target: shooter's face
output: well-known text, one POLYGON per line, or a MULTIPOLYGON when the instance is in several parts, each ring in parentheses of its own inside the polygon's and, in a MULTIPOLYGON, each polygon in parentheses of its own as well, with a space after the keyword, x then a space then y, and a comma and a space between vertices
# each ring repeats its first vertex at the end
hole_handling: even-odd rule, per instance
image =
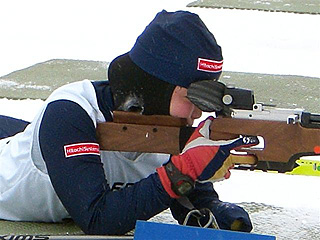
POLYGON ((191 126, 193 124, 194 120, 200 118, 202 114, 202 111, 192 103, 191 102, 187 97, 187 89, 179 86, 176 86, 175 90, 174 90, 171 98, 170 107, 170 115, 176 117, 183 118, 187 119, 187 123, 191 126))

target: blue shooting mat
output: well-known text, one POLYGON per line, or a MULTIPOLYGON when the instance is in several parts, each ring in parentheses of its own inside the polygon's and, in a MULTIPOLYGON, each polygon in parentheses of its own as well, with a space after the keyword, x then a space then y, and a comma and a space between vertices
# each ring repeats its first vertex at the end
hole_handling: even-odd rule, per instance
POLYGON ((204 228, 185 226, 178 225, 172 224, 167 224, 152 222, 141 221, 137 221, 136 228, 134 236, 134 240, 146 240, 144 239, 161 240, 165 239, 168 240, 192 240, 199 239, 204 240, 208 239, 221 240, 273 240, 277 239, 273 236, 255 234, 230 231, 204 228))

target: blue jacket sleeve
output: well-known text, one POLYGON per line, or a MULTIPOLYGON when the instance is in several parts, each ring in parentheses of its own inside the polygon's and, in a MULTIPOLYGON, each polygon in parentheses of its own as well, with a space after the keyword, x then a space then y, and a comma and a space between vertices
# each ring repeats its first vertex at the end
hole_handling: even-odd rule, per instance
POLYGON ((140 181, 131 186, 118 191, 111 191, 105 178, 103 166, 99 155, 95 154, 76 154, 71 157, 66 157, 64 147, 68 145, 83 143, 97 143, 96 134, 96 130, 91 118, 88 115, 79 105, 73 102, 65 100, 60 100, 51 103, 47 106, 41 124, 39 132, 39 138, 41 151, 45 161, 52 184, 58 196, 73 219, 86 234, 123 234, 133 229, 137 219, 145 220, 150 218, 167 208, 172 200, 164 190, 156 173, 151 175, 147 178, 140 181))
POLYGON ((13 118, 8 116, 0 115, 0 139, 9 137, 14 135, 18 133, 23 131, 29 123, 29 122, 19 119, 13 118))

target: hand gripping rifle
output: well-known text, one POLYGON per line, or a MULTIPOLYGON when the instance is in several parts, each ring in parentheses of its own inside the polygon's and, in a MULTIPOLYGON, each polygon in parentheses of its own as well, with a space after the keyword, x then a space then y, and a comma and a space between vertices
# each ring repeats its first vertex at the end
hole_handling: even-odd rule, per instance
MULTIPOLYGON (((258 136, 260 145, 242 150, 236 154, 247 154, 247 158, 234 156, 233 162, 240 168, 245 168, 267 170, 275 170, 281 172, 291 171, 296 165, 295 161, 301 157, 320 154, 320 115, 308 113, 301 109, 283 109, 254 102, 253 91, 239 88, 229 88, 220 82, 210 80, 193 83, 188 89, 188 98, 204 112, 215 112, 218 117, 212 122, 210 138, 214 140, 229 139, 245 135, 258 136)), ((130 112, 114 111, 114 122, 99 123, 97 129, 97 135, 101 150, 116 151, 125 151, 179 154, 183 148, 194 128, 186 126, 185 119, 156 115, 148 116, 130 112)))

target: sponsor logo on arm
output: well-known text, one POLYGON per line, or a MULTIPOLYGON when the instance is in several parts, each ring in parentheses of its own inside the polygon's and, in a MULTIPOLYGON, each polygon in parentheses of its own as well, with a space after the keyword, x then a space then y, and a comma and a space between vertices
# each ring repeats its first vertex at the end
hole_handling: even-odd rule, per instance
POLYGON ((65 145, 64 148, 65 157, 67 158, 76 156, 92 154, 95 155, 100 155, 100 151, 99 144, 97 143, 77 143, 75 144, 65 145))

